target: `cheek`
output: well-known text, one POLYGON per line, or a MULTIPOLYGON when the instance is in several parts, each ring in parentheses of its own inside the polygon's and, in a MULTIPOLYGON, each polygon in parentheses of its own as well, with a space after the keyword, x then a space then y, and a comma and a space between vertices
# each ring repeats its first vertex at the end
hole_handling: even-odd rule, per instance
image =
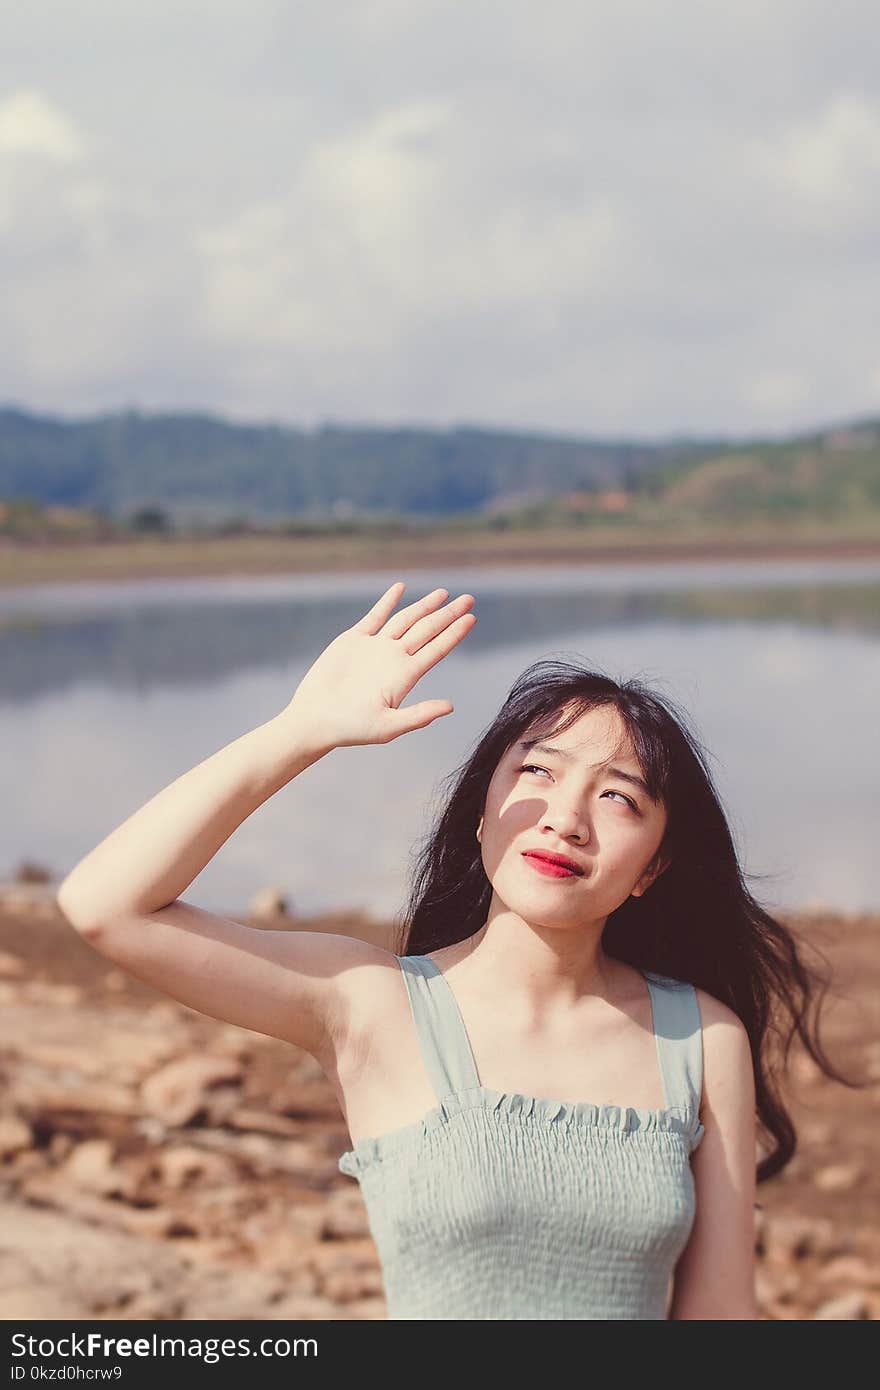
POLYGON ((594 859, 595 873, 609 880, 618 879, 622 882, 634 879, 642 873, 646 864, 655 853, 657 836, 646 835, 644 827, 636 826, 626 821, 624 815, 611 811, 602 823, 594 823, 592 840, 588 849, 594 859))
POLYGON ((533 798, 523 797, 502 789, 494 798, 487 798, 484 814, 483 839, 489 838, 492 844, 501 850, 530 830, 537 822, 536 804, 533 798))

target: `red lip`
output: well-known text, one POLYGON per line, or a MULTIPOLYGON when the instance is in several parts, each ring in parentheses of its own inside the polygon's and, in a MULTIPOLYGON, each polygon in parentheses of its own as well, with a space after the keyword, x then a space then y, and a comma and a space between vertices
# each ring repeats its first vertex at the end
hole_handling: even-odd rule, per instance
POLYGON ((577 876, 583 876, 583 871, 571 860, 564 856, 542 851, 524 851, 523 857, 533 860, 542 866, 547 873, 555 870, 555 876, 566 874, 577 876))

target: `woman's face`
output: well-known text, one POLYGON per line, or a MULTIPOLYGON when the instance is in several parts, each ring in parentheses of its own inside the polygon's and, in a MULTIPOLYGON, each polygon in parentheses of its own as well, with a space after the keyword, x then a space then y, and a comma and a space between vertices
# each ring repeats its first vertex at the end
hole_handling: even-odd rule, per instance
POLYGON ((522 741, 537 737, 529 731, 503 755, 490 781, 478 834, 484 867, 497 899, 528 922, 545 926, 575 926, 605 918, 631 895, 641 896, 666 865, 653 863, 668 821, 664 805, 652 803, 645 789, 632 780, 642 776, 618 712, 611 706, 586 712, 564 732, 545 737, 537 747, 523 748, 522 741), (527 851, 565 855, 581 869, 581 875, 558 876, 538 870, 527 851))

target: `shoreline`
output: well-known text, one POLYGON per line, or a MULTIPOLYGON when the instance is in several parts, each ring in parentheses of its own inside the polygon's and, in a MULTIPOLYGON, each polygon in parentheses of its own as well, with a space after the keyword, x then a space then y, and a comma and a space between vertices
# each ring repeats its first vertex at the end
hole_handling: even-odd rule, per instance
POLYGON ((598 541, 568 529, 549 536, 540 533, 476 532, 461 536, 433 530, 422 535, 285 537, 250 535, 240 537, 110 542, 94 545, 0 545, 0 589, 23 589, 42 584, 176 578, 227 578, 439 567, 493 568, 511 566, 581 565, 603 567, 662 563, 801 560, 880 560, 880 536, 754 533, 750 535, 723 533, 649 539, 624 533, 598 541))
MULTIPOLYGON (((393 936, 397 926, 396 919, 384 913, 371 911, 361 906, 341 904, 320 910, 299 912, 286 907, 269 885, 252 896, 250 903, 209 909, 244 925, 294 931, 299 930, 351 935, 375 944, 386 944, 393 936)), ((66 929, 67 924, 54 898, 61 880, 48 872, 34 857, 26 860, 31 867, 38 866, 35 877, 17 877, 13 874, 0 879, 0 933, 17 918, 51 923, 66 929)), ((773 906, 770 911, 797 931, 809 933, 825 927, 835 933, 842 929, 880 933, 880 907, 849 909, 817 901, 803 906, 773 906)))

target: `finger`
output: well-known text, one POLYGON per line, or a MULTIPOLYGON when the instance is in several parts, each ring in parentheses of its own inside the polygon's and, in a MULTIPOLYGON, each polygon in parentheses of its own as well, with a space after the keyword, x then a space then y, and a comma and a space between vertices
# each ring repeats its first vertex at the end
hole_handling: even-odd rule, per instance
POLYGON ((437 719, 454 711, 454 706, 450 700, 436 699, 419 702, 411 706, 398 709, 394 715, 392 737, 425 727, 437 719))
POLYGON ((373 606, 354 626, 357 630, 373 635, 381 629, 399 600, 405 588, 405 582, 396 580, 385 592, 373 606))
POLYGON ((419 600, 409 605, 393 616, 383 630, 383 636, 394 638, 399 638, 408 632, 414 623, 425 614, 429 613, 443 603, 448 596, 448 591, 441 588, 433 591, 419 600))
POLYGON ((470 632, 477 622, 477 616, 470 612, 462 615, 420 649, 417 655, 417 680, 440 661, 470 632))
POLYGON ((465 594, 459 596, 437 612, 426 616, 414 623, 410 629, 401 640, 401 645, 412 656, 465 612, 475 601, 473 595, 465 594))

